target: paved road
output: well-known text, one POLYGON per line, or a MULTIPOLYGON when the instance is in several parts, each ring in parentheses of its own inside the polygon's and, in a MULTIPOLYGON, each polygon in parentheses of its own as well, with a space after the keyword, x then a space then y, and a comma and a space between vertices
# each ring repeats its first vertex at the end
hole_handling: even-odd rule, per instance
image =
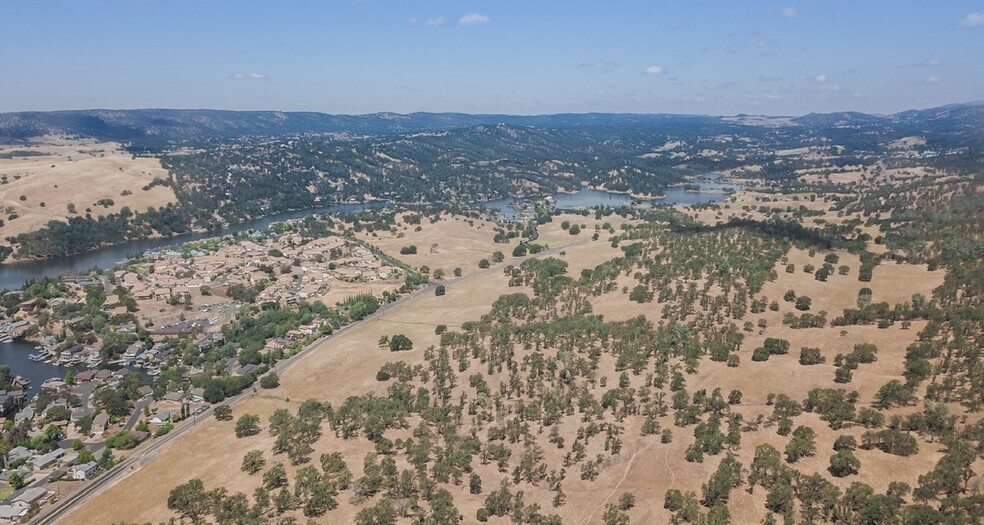
MULTIPOLYGON (((152 460, 159 451, 194 427, 194 423, 179 426, 164 436, 155 439, 75 493, 61 500, 39 514, 30 522, 39 525, 55 523, 93 496, 111 486, 130 470, 152 460)), ((301 359, 332 338, 345 333, 367 322, 377 319, 394 308, 414 298, 433 292, 435 285, 431 284, 393 302, 383 305, 374 313, 361 320, 345 326, 328 335, 321 337, 290 358, 279 362, 273 368, 279 375, 293 364, 301 359)), ((247 388, 241 393, 226 400, 224 404, 233 406, 252 395, 252 389, 247 388)), ((214 407, 209 407, 192 419, 193 423, 210 415, 214 407)), ((142 409, 133 411, 137 418, 142 414, 142 409)))
POLYGON ((153 401, 152 397, 148 396, 141 399, 135 403, 133 411, 127 421, 122 430, 131 430, 136 424, 141 416, 143 416, 143 411, 145 407, 150 405, 153 401))
MULTIPOLYGON (((161 450, 173 441, 181 437, 189 430, 195 428, 195 424, 182 424, 164 436, 154 439, 108 471, 104 473, 75 493, 64 498, 35 516, 30 523, 37 525, 44 525, 56 523, 88 500, 116 483, 127 472, 153 460, 161 450)), ((315 341, 290 358, 277 363, 272 369, 279 375, 329 340, 379 318, 403 304, 421 296, 433 293, 437 283, 432 283, 393 302, 384 304, 375 312, 360 321, 351 323, 315 341)), ((491 272, 501 271, 507 263, 500 263, 489 268, 466 276, 444 280, 440 283, 449 286, 471 280, 491 272)), ((549 256, 571 247, 591 242, 592 238, 588 237, 543 251, 536 255, 525 258, 539 258, 549 256)), ((247 388, 241 393, 226 400, 224 404, 234 406, 253 394, 252 388, 247 388)), ((193 418, 193 423, 210 415, 215 406, 210 406, 193 418)), ((135 410, 135 415, 142 412, 135 410)))

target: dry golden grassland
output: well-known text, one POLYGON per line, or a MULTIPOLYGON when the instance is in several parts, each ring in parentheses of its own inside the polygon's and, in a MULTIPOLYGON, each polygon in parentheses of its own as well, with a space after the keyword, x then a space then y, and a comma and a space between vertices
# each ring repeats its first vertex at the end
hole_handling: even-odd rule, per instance
MULTIPOLYGON (((803 264, 822 265, 824 254, 794 249, 787 254, 797 271, 788 275, 777 263, 778 281, 766 283, 760 294, 780 303, 780 311, 749 314, 738 322, 766 319, 766 329, 746 333, 737 369, 705 358, 695 375, 686 377, 690 393, 700 388, 743 391, 744 399, 735 409, 749 422, 773 409, 765 404, 768 393, 783 393, 802 401, 810 388, 839 386, 858 391, 863 407, 882 384, 901 375, 906 345, 913 341, 922 325, 919 321, 909 329, 856 326, 793 330, 781 323, 783 313, 796 311, 781 298, 789 288, 813 298, 812 312, 827 311, 830 320, 855 303, 858 290, 864 286, 874 289, 874 300, 892 303, 908 300, 914 292, 928 295, 942 280, 942 272, 928 272, 925 267, 883 264, 875 269, 872 283, 857 282, 858 257, 838 252, 851 271, 847 276, 833 275, 825 283, 802 271, 803 264), (878 361, 859 367, 849 385, 833 384, 833 357, 867 341, 878 345, 878 361), (767 336, 789 339, 791 352, 760 362, 750 361, 751 353, 767 336), (800 347, 819 347, 828 363, 809 367, 798 364, 800 347)), ((491 223, 446 217, 437 223, 399 229, 402 237, 385 233, 363 237, 392 255, 408 243, 418 246, 418 255, 399 257, 410 264, 450 270, 459 265, 469 278, 449 286, 445 296, 424 295, 330 340, 317 351, 294 363, 281 377, 281 388, 257 393, 234 409, 236 417, 247 412, 259 415, 265 428, 269 414, 280 407, 294 409, 308 397, 338 404, 349 396, 386 392, 374 375, 385 362, 401 360, 411 364, 423 362, 423 348, 439 343, 433 329, 440 323, 454 329, 487 313, 492 302, 502 294, 528 290, 508 286, 501 266, 519 262, 510 256, 512 245, 493 244, 491 223), (411 352, 392 353, 377 346, 379 338, 404 333, 415 343, 411 352), (507 254, 505 263, 480 272, 476 263, 497 249, 507 254)), ((636 506, 628 512, 632 523, 667 523, 670 515, 661 505, 667 488, 699 491, 725 455, 707 456, 702 464, 685 462, 685 450, 694 440, 691 428, 674 427, 672 414, 661 418, 661 427, 673 429, 673 442, 663 445, 658 435, 641 436, 641 416, 625 418, 622 453, 604 462, 595 481, 581 481, 572 467, 564 483, 568 503, 556 509, 551 506, 552 493, 543 486, 522 485, 528 503, 538 502, 545 513, 559 513, 565 523, 600 523, 603 507, 628 490, 636 496, 636 506)), ((286 459, 270 455, 273 439, 267 432, 245 439, 234 438, 233 423, 209 419, 165 449, 154 459, 68 517, 66 523, 158 522, 173 516, 165 505, 169 489, 192 478, 201 478, 207 488, 224 487, 249 494, 260 484, 260 475, 248 476, 239 470, 243 454, 250 449, 262 449, 269 464, 286 459)), ((575 215, 558 217, 540 229, 541 241, 557 248, 566 245, 562 256, 572 276, 622 253, 608 243, 605 231, 593 242, 594 224, 617 221, 616 216, 601 220, 575 215), (574 237, 559 226, 564 219, 586 227, 574 237)), ((883 493, 891 480, 917 485, 917 476, 930 470, 941 456, 941 445, 920 438, 920 453, 904 458, 873 450, 855 451, 862 464, 860 474, 846 478, 828 478, 841 487, 858 480, 883 493)), ((613 321, 643 315, 658 324, 663 310, 658 303, 636 304, 621 289, 633 287, 634 278, 621 276, 616 291, 591 299, 594 311, 613 321)), ((864 429, 856 426, 834 432, 813 413, 796 417, 796 425, 807 424, 817 432, 817 455, 802 459, 793 466, 805 474, 825 473, 835 438, 844 433, 859 438, 864 429)), ((470 495, 467 486, 447 486, 466 523, 474 523, 477 510, 505 475, 476 460, 472 464, 485 482, 482 495, 470 495)), ((326 426, 312 458, 329 451, 341 451, 356 478, 362 474, 362 458, 374 448, 366 439, 339 440, 326 426)), ((765 491, 760 486, 750 495, 744 488, 731 492, 732 523, 758 523, 763 518, 765 491)), ((781 451, 790 438, 776 435, 775 427, 766 426, 743 434, 737 457, 747 469, 757 445, 768 442, 781 451)), ((367 504, 353 505, 344 491, 338 498, 339 507, 322 518, 322 522, 351 523, 356 512, 367 504)), ((549 443, 544 432, 542 445, 547 465, 558 466, 566 452, 549 443)), ((604 353, 598 369, 610 384, 618 379, 612 355, 604 353)), ((578 418, 565 418, 560 433, 572 440, 578 418)), ((408 430, 386 432, 392 440, 409 436, 408 430)), ((588 458, 602 451, 597 439, 589 447, 588 458)), ((494 392, 504 377, 492 376, 489 385, 494 392)), ((631 376, 632 386, 641 386, 642 376, 631 376)), ((508 518, 490 518, 489 523, 505 524, 508 518)), ((910 406, 896 413, 918 409, 910 406)))
POLYGON ((157 185, 147 191, 141 189, 156 177, 167 178, 167 173, 156 158, 133 157, 118 144, 49 136, 39 138, 26 145, 0 145, 0 180, 7 182, 0 185, 0 205, 5 210, 1 218, 6 222, 0 229, 0 238, 40 229, 52 220, 64 220, 73 216, 85 216, 89 208, 93 217, 119 212, 125 205, 135 212, 144 211, 150 207, 160 207, 177 200, 169 187, 157 185), (95 203, 102 199, 111 199, 115 204, 105 207, 95 203), (68 207, 70 203, 75 205, 76 214, 69 213, 68 207), (39 154, 28 156, 16 154, 24 151, 39 154), (12 214, 19 216, 12 221, 7 218, 12 214))

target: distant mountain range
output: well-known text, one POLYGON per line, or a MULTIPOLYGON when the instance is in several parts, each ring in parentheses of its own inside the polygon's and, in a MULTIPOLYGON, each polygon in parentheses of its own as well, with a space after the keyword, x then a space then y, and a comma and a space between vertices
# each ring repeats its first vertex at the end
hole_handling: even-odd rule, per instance
MULTIPOLYGON (((309 112, 243 111, 176 109, 97 110, 0 113, 0 140, 9 141, 47 134, 67 134, 106 140, 130 142, 152 142, 211 137, 231 137, 312 133, 387 134, 443 131, 481 125, 502 124, 543 128, 599 127, 615 126, 630 127, 687 127, 721 123, 724 117, 663 114, 623 114, 597 113, 526 116, 488 114, 480 115, 457 113, 378 113, 363 115, 337 115, 309 112)), ((785 120, 808 128, 843 128, 892 127, 899 131, 951 133, 963 129, 984 129, 984 101, 919 110, 911 110, 885 116, 853 112, 812 114, 785 120)))

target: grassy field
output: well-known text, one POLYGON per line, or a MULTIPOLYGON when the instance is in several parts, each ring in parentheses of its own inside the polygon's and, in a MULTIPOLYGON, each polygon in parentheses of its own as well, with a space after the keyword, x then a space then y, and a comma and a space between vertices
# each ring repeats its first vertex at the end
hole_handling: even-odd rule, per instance
POLYGON ((134 157, 122 150, 119 144, 69 139, 58 137, 44 137, 26 145, 0 146, 0 204, 4 211, 2 218, 5 224, 0 229, 0 238, 40 229, 52 220, 62 220, 74 216, 84 216, 88 213, 96 217, 118 212, 125 206, 135 212, 144 211, 151 207, 161 207, 176 200, 173 190, 164 186, 155 186, 146 191, 142 189, 157 177, 167 179, 167 173, 155 158, 134 157), (105 206, 96 203, 102 199, 111 199, 113 204, 105 206), (69 213, 68 204, 74 204, 77 213, 69 213), (8 217, 14 214, 18 216, 12 220, 8 217))
MULTIPOLYGON (((870 284, 857 281, 858 257, 839 251, 840 263, 850 267, 849 275, 833 275, 823 283, 801 269, 806 264, 822 265, 824 254, 793 248, 786 255, 797 270, 786 274, 785 263, 776 263, 777 278, 755 295, 778 301, 780 310, 747 315, 734 323, 752 322, 757 328, 745 334, 738 368, 704 359, 686 384, 690 393, 700 388, 742 391, 744 399, 733 409, 748 421, 773 413, 767 396, 782 393, 801 401, 811 388, 840 386, 857 392, 864 407, 883 384, 902 375, 905 351, 926 321, 915 321, 910 328, 857 326, 793 329, 781 323, 784 313, 797 311, 781 298, 788 289, 814 299, 810 312, 826 311, 831 319, 855 304, 860 287, 873 288, 873 301, 905 302, 916 292, 929 296, 944 276, 923 266, 880 264, 870 284), (833 384, 835 355, 849 353, 857 343, 877 343, 877 362, 859 367, 848 385, 833 384), (791 348, 789 354, 772 356, 767 362, 752 362, 750 353, 768 337, 788 339, 791 348), (800 347, 819 347, 827 363, 807 367, 797 363, 800 347)), ((258 414, 264 424, 276 408, 296 408, 304 399, 317 399, 337 406, 349 396, 385 392, 375 373, 389 360, 424 365, 423 349, 440 343, 434 329, 442 323, 453 330, 486 314, 494 300, 504 293, 531 292, 527 287, 510 287, 501 267, 520 262, 509 255, 512 245, 492 243, 492 223, 445 216, 439 222, 399 226, 396 233, 363 234, 363 239, 394 255, 409 243, 418 246, 418 254, 399 257, 410 265, 450 270, 461 266, 466 279, 448 286, 446 296, 424 295, 326 342, 319 350, 294 363, 282 376, 279 389, 259 392, 235 408, 235 415, 258 414), (392 353, 377 346, 381 337, 404 333, 415 343, 412 351, 392 353), (508 254, 504 263, 483 272, 477 263, 497 249, 508 254)), ((671 488, 699 492, 725 455, 709 456, 700 464, 685 461, 685 451, 695 440, 691 429, 675 427, 672 414, 660 418, 662 427, 672 429, 673 441, 663 444, 658 435, 642 436, 639 415, 623 419, 622 453, 604 459, 594 480, 582 480, 570 472, 563 486, 568 502, 558 509, 551 506, 552 493, 543 485, 522 484, 527 503, 537 503, 546 513, 558 512, 564 523, 601 523, 604 509, 624 492, 635 494, 637 505, 627 512, 632 523, 666 523, 671 514, 662 507, 664 493, 671 488)), ((71 515, 69 523, 158 522, 173 516, 165 506, 169 489, 192 478, 200 478, 207 488, 224 487, 230 492, 251 493, 260 483, 260 476, 246 476, 238 467, 245 450, 263 449, 268 463, 285 460, 270 455, 273 438, 266 432, 244 439, 234 438, 233 422, 203 421, 154 459, 71 515)), ((876 449, 855 451, 862 465, 859 475, 832 479, 826 472, 835 438, 848 433, 860 441, 865 428, 856 426, 834 431, 814 413, 797 416, 795 425, 808 425, 816 431, 817 454, 799 460, 794 467, 804 474, 821 473, 842 489, 858 480, 883 493, 891 480, 917 485, 918 476, 932 469, 942 455, 942 445, 919 438, 920 453, 906 457, 892 456, 876 449)), ((564 250, 555 256, 567 262, 571 277, 623 253, 608 243, 606 231, 592 242, 595 225, 610 221, 618 230, 619 218, 597 219, 565 214, 540 228, 541 242, 564 250), (565 220, 584 226, 581 233, 573 236, 559 226, 565 220)), ((643 315, 655 324, 661 322, 664 306, 657 302, 640 304, 630 301, 625 291, 636 283, 631 271, 618 277, 615 290, 590 299, 593 312, 612 322, 643 315)), ((485 492, 471 495, 466 485, 446 485, 466 523, 472 523, 487 494, 509 475, 497 472, 493 464, 472 464, 483 480, 485 492)), ((326 427, 311 456, 340 451, 356 477, 362 476, 362 459, 374 446, 363 438, 343 440, 326 427)), ((759 523, 764 517, 765 490, 759 487, 750 494, 744 489, 731 492, 732 523, 759 523)), ((772 424, 742 433, 742 443, 735 456, 747 469, 758 445, 768 443, 781 451, 790 438, 778 435, 772 424)), ((323 518, 328 522, 349 524, 367 503, 354 504, 343 491, 337 508, 323 518)), ((617 382, 614 357, 602 353, 598 367, 600 384, 617 382)), ((544 464, 559 467, 567 451, 547 442, 543 432, 544 464)), ((406 428, 387 431, 390 440, 406 439, 419 420, 412 415, 406 428)), ((572 439, 581 423, 568 417, 560 423, 559 433, 572 439)), ((493 392, 506 377, 502 374, 489 378, 493 392)), ((896 408, 885 415, 910 413, 918 406, 896 408)), ((602 452, 598 440, 588 449, 588 456, 602 452)), ((488 523, 508 523, 508 518, 491 518, 488 523)), ((643 377, 632 375, 632 384, 639 387, 643 377)), ((534 351, 518 348, 518 356, 528 356, 534 351)), ((514 447, 514 459, 523 449, 514 447)))

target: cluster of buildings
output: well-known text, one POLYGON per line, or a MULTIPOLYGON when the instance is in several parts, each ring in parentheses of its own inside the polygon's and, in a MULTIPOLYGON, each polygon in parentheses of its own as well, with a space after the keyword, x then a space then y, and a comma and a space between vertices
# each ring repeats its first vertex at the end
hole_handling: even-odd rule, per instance
POLYGON ((254 287, 260 284, 264 286, 256 301, 272 301, 286 306, 302 300, 318 300, 331 290, 333 280, 351 282, 387 280, 402 277, 402 270, 386 265, 367 248, 337 235, 306 241, 297 233, 277 234, 258 233, 245 240, 233 240, 210 251, 168 252, 161 253, 143 270, 121 272, 118 278, 137 302, 185 296, 196 292, 201 295, 203 287, 210 293, 235 285, 254 287))
MULTIPOLYGON (((207 249, 166 252, 106 275, 70 276, 59 283, 60 297, 24 300, 12 319, 0 319, 0 339, 30 336, 38 346, 31 359, 59 365, 89 366, 65 379, 51 378, 39 386, 49 392, 45 404, 27 403, 25 389, 0 392, 0 415, 17 412, 13 417, 18 429, 29 429, 29 436, 39 435, 53 424, 59 429, 59 441, 54 449, 37 451, 19 445, 8 453, 7 469, 0 470, 0 483, 8 483, 14 474, 26 485, 0 502, 0 520, 20 521, 32 506, 45 504, 53 495, 47 483, 54 479, 86 480, 97 474, 100 466, 94 461, 79 461, 71 442, 80 438, 91 451, 98 452, 107 437, 126 430, 138 443, 150 438, 152 433, 206 408, 204 388, 191 388, 163 392, 154 388, 154 378, 179 349, 185 353, 190 342, 203 354, 226 343, 223 332, 216 329, 235 315, 242 303, 230 289, 255 294, 255 302, 273 301, 285 307, 300 301, 323 300, 337 284, 403 279, 403 270, 386 264, 360 243, 334 235, 311 240, 290 232, 253 234, 246 238, 226 238, 207 249), (82 308, 61 308, 73 305, 85 306, 87 287, 103 287, 107 301, 100 307, 107 315, 106 328, 116 333, 149 334, 152 339, 134 339, 121 354, 116 350, 110 358, 103 351, 103 331, 94 331, 89 318, 81 317, 82 308), (135 370, 143 370, 130 415, 113 417, 93 403, 99 389, 133 387, 125 378, 135 370), (71 338, 82 330, 93 330, 84 337, 71 338), (186 338, 176 347, 171 337, 186 338)), ((261 354, 275 352, 318 334, 324 320, 316 318, 266 342, 261 354)), ((239 363, 237 357, 227 357, 222 366, 229 375, 248 374, 255 365, 239 363)), ((204 369, 186 365, 182 374, 187 377, 203 373, 204 369)))

